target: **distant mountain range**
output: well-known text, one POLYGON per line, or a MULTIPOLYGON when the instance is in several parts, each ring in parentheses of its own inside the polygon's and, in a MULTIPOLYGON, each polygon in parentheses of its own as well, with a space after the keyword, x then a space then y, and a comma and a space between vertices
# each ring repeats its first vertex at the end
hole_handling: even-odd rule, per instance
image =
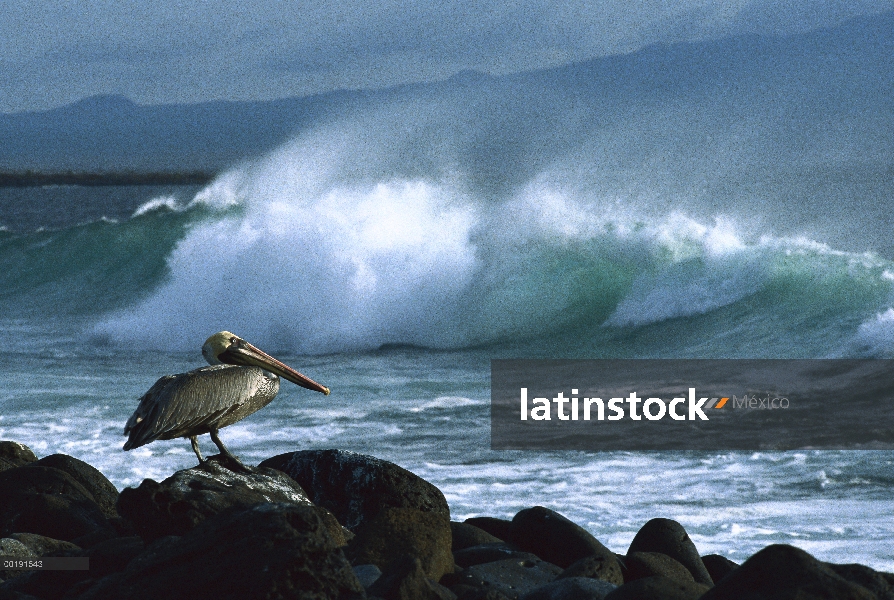
MULTIPOLYGON (((590 114, 616 120, 626 106, 626 118, 651 106, 711 100, 715 105, 736 106, 739 98, 757 102, 773 97, 773 87, 782 86, 788 104, 809 103, 811 120, 843 111, 872 118, 878 112, 894 113, 894 12, 849 21, 833 28, 784 37, 739 36, 706 42, 651 46, 632 54, 602 58, 547 70, 497 77, 467 71, 442 82, 402 86, 374 91, 340 91, 306 97, 257 102, 209 102, 194 104, 141 106, 122 96, 95 96, 54 110, 0 115, 0 171, 81 172, 212 172, 268 151, 309 127, 345 116, 355 111, 394 101, 447 94, 466 94, 472 99, 480 92, 511 95, 520 89, 549 90, 553 102, 580 103, 590 114)), ((891 132, 879 132, 879 149, 890 143, 891 132)), ((499 127, 499 121, 492 121, 489 127, 499 127)))

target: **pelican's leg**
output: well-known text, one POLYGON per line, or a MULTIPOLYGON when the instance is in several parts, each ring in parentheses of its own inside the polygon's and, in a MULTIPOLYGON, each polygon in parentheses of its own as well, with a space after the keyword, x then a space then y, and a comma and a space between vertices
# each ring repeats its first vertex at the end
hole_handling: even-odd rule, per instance
POLYGON ((228 450, 218 436, 218 428, 211 428, 209 433, 212 440, 218 447, 222 455, 231 461, 236 465, 237 469, 247 473, 251 471, 234 455, 228 450))
POLYGON ((199 465, 203 465, 205 461, 202 456, 199 448, 196 436, 189 436, 193 451, 194 451, 199 461, 199 465))

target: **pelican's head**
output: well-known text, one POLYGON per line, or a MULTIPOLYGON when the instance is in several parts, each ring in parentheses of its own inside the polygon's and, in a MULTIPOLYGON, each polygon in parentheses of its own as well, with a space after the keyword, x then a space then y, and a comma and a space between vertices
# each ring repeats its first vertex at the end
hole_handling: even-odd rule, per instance
POLYGON ((202 353, 207 362, 212 365, 225 364, 260 367, 300 386, 329 395, 330 389, 321 385, 269 355, 229 331, 222 331, 213 335, 206 340, 202 348, 202 353))

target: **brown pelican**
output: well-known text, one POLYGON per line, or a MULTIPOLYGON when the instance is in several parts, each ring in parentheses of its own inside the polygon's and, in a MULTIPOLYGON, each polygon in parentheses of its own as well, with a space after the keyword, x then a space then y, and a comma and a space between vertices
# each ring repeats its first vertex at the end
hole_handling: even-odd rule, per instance
POLYGON ((142 397, 138 407, 126 423, 124 434, 130 436, 123 448, 128 451, 159 439, 163 440, 188 437, 201 466, 205 462, 198 447, 197 436, 208 432, 222 454, 244 469, 242 463, 228 451, 218 436, 219 429, 235 423, 269 404, 279 392, 279 376, 305 388, 329 394, 330 390, 305 376, 228 331, 221 331, 208 338, 202 348, 202 354, 211 366, 160 378, 142 397))

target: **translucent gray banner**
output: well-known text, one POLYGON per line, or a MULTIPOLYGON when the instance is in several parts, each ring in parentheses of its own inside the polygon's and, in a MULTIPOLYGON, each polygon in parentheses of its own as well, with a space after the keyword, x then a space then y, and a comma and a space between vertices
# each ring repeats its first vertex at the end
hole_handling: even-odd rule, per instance
POLYGON ((491 364, 491 445, 493 449, 578 450, 708 450, 894 449, 894 360, 715 360, 680 359, 666 360, 611 360, 493 360, 491 364))

